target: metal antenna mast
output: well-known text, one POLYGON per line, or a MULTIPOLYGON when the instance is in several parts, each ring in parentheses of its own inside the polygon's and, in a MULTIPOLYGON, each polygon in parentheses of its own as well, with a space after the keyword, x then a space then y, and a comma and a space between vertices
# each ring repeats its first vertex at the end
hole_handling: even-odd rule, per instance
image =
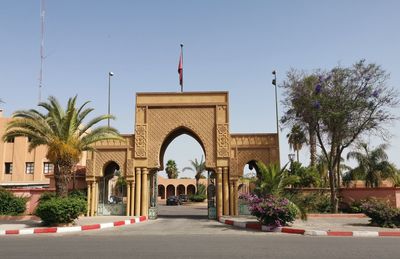
POLYGON ((41 0, 40 4, 40 8, 41 26, 41 37, 40 54, 40 58, 41 60, 40 65, 39 84, 39 93, 38 97, 40 103, 41 100, 41 95, 43 76, 43 65, 45 56, 44 55, 44 38, 45 12, 45 0, 41 0))

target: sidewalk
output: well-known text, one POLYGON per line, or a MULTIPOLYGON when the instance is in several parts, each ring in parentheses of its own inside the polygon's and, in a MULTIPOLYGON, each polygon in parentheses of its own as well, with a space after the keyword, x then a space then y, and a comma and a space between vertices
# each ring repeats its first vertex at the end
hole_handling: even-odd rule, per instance
POLYGON ((369 218, 364 216, 360 216, 360 214, 352 214, 348 215, 344 214, 313 214, 309 216, 307 221, 297 220, 292 224, 290 226, 277 228, 272 228, 265 226, 261 226, 254 216, 224 216, 220 218, 220 222, 226 224, 238 227, 263 231, 270 232, 279 232, 295 234, 299 234, 317 236, 400 236, 400 228, 385 228, 369 226, 369 218))
POLYGON ((31 216, 18 217, 2 216, 0 219, 0 235, 21 234, 29 234, 52 233, 74 232, 97 229, 101 229, 115 227, 125 225, 129 225, 141 222, 146 221, 148 217, 142 216, 138 217, 128 216, 107 216, 85 217, 81 217, 76 220, 71 226, 59 227, 48 227, 42 226, 41 221, 37 217, 31 216))

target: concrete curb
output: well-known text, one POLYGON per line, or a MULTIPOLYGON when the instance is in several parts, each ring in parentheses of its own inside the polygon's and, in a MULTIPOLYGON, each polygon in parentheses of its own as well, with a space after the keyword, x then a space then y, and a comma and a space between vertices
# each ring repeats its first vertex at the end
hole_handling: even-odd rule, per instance
POLYGON ((55 233, 64 233, 77 232, 89 230, 102 229, 116 227, 126 225, 130 225, 142 222, 147 220, 147 216, 139 216, 141 217, 136 217, 126 220, 119 221, 108 223, 103 223, 88 225, 79 226, 65 227, 59 227, 37 228, 32 228, 16 230, 0 230, 0 235, 23 235, 32 234, 55 233))
POLYGON ((295 234, 311 236, 326 236, 347 237, 351 236, 358 237, 383 237, 387 236, 392 237, 400 237, 400 231, 379 231, 381 232, 375 231, 333 231, 315 230, 311 230, 299 229, 288 227, 278 227, 262 226, 261 224, 254 222, 245 222, 235 221, 230 219, 226 219, 220 216, 219 222, 224 224, 231 225, 236 227, 249 229, 261 231, 266 232, 278 232, 290 234, 295 234))

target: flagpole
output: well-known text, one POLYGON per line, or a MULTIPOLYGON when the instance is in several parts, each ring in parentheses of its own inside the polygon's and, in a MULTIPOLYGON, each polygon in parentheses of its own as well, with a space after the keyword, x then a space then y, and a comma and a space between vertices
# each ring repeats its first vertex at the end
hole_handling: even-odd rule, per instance
POLYGON ((182 64, 182 73, 181 88, 181 92, 183 92, 183 46, 185 46, 181 43, 180 45, 181 49, 182 64))

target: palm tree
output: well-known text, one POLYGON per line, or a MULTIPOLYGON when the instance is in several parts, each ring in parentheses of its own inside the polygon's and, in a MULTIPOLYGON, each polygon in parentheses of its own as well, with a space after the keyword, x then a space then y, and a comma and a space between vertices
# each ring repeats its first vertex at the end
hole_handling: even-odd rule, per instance
POLYGON ((392 176, 391 175, 391 180, 393 184, 394 187, 400 187, 400 170, 396 169, 396 167, 393 163, 392 166, 394 170, 394 172, 392 176))
POLYGON ((301 150, 304 144, 307 143, 307 140, 304 132, 300 126, 298 125, 294 125, 291 130, 291 131, 286 137, 288 138, 288 142, 291 149, 292 149, 296 152, 297 156, 297 162, 299 162, 299 150, 301 150))
POLYGON ((295 175, 290 175, 286 169, 288 163, 281 169, 279 169, 279 166, 275 164, 266 165, 261 162, 257 162, 257 165, 259 172, 257 180, 255 182, 256 186, 255 191, 258 197, 264 197, 270 195, 277 197, 284 197, 288 199, 291 204, 293 204, 299 213, 302 219, 306 219, 307 217, 306 213, 304 208, 293 202, 294 199, 285 193, 285 188, 291 185, 298 183, 299 177, 295 175))
POLYGON ((358 166, 349 172, 352 174, 356 174, 364 176, 365 182, 365 187, 379 187, 382 181, 383 180, 393 176, 395 170, 391 164, 387 161, 388 157, 385 151, 388 145, 384 144, 379 145, 377 148, 370 150, 366 143, 360 143, 357 148, 357 151, 349 152, 347 155, 347 159, 354 159, 358 161, 358 166))
POLYGON ((200 162, 198 162, 197 158, 193 161, 194 160, 189 160, 190 164, 191 162, 192 167, 187 167, 183 168, 183 171, 187 170, 195 172, 196 186, 196 190, 198 190, 199 184, 199 180, 201 177, 202 173, 206 170, 205 165, 205 161, 203 161, 203 155, 200 162))
POLYGON ((259 172, 257 179, 255 182, 256 185, 255 192, 258 196, 273 195, 277 196, 281 196, 285 188, 298 182, 299 177, 295 175, 290 175, 286 169, 287 163, 281 171, 278 165, 274 164, 266 165, 261 162, 257 162, 257 165, 259 172))
POLYGON ((97 127, 92 129, 98 122, 114 117, 110 115, 104 115, 96 117, 90 120, 86 124, 82 123, 93 109, 84 107, 90 102, 86 102, 77 109, 76 102, 77 96, 69 99, 66 110, 62 108, 56 98, 52 96, 48 98, 48 102, 41 102, 37 106, 44 108, 46 112, 44 113, 34 109, 17 111, 13 114, 13 119, 8 125, 5 133, 3 137, 4 140, 11 138, 22 136, 30 138, 29 151, 39 146, 44 145, 48 147, 46 157, 50 162, 54 164, 54 174, 56 190, 56 195, 64 197, 68 195, 68 185, 71 175, 79 160, 83 151, 94 151, 93 143, 104 140, 122 140, 116 129, 104 126, 97 127))
POLYGON ((176 163, 174 160, 168 160, 166 165, 166 169, 165 170, 169 179, 176 179, 178 176, 178 172, 179 174, 176 163))

